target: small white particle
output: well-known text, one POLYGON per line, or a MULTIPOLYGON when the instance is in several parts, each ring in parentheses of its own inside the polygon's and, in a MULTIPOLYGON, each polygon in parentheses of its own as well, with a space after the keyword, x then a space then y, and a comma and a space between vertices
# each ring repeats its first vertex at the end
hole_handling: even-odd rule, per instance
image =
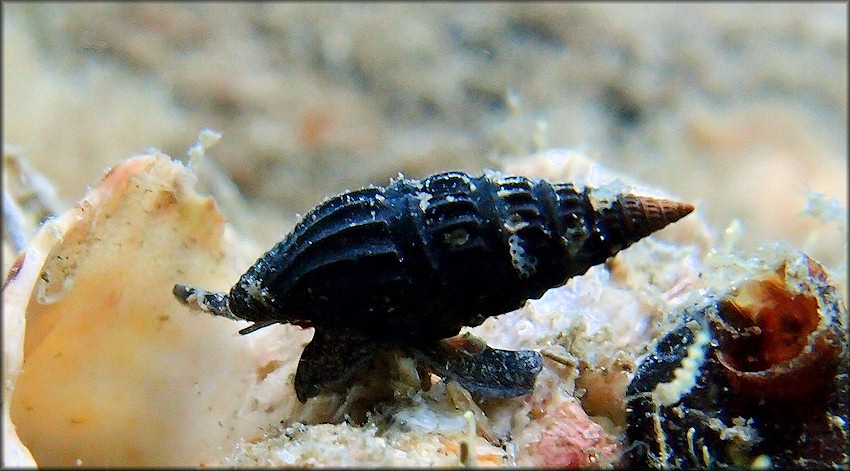
POLYGON ((280 458, 283 463, 290 464, 295 464, 297 457, 290 452, 284 449, 277 450, 277 454, 280 458))
POLYGON ((416 198, 419 199, 419 205, 420 209, 424 212, 428 208, 430 199, 433 198, 431 194, 423 192, 417 192, 415 195, 416 198))

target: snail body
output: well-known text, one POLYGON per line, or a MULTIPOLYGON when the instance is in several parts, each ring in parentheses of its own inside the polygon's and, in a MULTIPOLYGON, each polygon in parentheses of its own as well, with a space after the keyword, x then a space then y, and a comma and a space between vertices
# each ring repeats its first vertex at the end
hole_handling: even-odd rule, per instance
MULTIPOLYGON (((434 358, 436 342, 458 335, 462 327, 479 325, 488 317, 512 311, 604 261, 626 247, 690 213, 694 206, 669 200, 624 194, 597 197, 594 188, 489 173, 477 178, 458 172, 447 172, 420 180, 400 178, 387 187, 369 187, 330 198, 306 214, 292 232, 259 259, 227 293, 212 293, 178 284, 173 292, 181 302, 216 315, 254 322, 239 333, 243 334, 277 322, 316 328, 315 338, 304 351, 294 382, 301 402, 352 375, 353 363, 361 365, 382 346, 400 346, 434 358), (332 371, 308 371, 328 367, 332 371), (350 355, 345 361, 333 357, 350 355)), ((477 351, 485 358, 497 358, 501 369, 524 368, 529 373, 518 380, 522 387, 476 387, 482 378, 464 381, 464 371, 442 372, 485 396, 519 395, 529 391, 541 366, 540 354, 491 349, 485 345, 477 351)))

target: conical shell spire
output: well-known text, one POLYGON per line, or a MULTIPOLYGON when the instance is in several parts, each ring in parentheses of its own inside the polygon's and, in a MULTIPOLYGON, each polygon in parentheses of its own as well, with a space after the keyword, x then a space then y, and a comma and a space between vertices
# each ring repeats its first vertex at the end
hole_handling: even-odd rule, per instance
POLYGON ((631 244, 676 221, 691 213, 694 209, 693 205, 672 200, 644 196, 628 195, 621 195, 618 199, 620 207, 620 223, 627 243, 631 244))
POLYGON ((601 263, 607 258, 647 236, 682 218, 694 210, 693 205, 665 199, 627 194, 620 194, 604 205, 599 205, 594 212, 594 221, 589 228, 596 236, 585 242, 584 257, 579 265, 585 268, 601 263))

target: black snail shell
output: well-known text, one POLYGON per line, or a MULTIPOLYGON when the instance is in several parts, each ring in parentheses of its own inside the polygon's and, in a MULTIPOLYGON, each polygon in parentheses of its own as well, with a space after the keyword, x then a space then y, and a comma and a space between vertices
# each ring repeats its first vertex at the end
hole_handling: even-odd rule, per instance
POLYGON ((227 293, 213 293, 177 284, 173 293, 182 302, 215 315, 251 321, 255 324, 239 332, 244 334, 274 323, 289 323, 317 330, 302 354, 295 378, 295 389, 300 402, 344 383, 383 347, 401 347, 413 353, 442 377, 456 380, 474 394, 487 397, 510 397, 530 392, 543 361, 537 352, 497 350, 475 342, 465 342, 463 348, 440 340, 456 336, 463 326, 478 326, 488 317, 509 312, 607 259, 624 248, 692 212, 692 205, 661 199, 623 194, 595 197, 593 188, 490 174, 475 178, 456 171, 417 180, 400 178, 387 187, 369 187, 330 198, 306 214, 290 234, 260 258, 227 293))

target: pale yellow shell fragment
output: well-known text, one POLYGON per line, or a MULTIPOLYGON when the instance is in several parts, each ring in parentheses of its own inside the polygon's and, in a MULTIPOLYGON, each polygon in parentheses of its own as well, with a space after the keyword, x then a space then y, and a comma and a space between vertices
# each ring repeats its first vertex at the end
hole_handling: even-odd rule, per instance
MULTIPOLYGON (((23 252, 3 289, 4 329, 4 465, 33 465, 33 456, 40 466, 103 465, 201 465, 230 449, 232 442, 259 436, 270 417, 263 411, 257 411, 247 393, 254 384, 262 359, 252 352, 271 336, 283 337, 280 326, 270 327, 250 340, 236 334, 244 324, 191 312, 174 300, 170 290, 176 281, 216 289, 227 289, 252 260, 234 258, 240 248, 212 199, 194 192, 195 177, 181 164, 162 154, 131 158, 110 170, 77 206, 45 224, 23 252)), ((291 349, 298 351, 306 338, 296 330, 291 349)))

